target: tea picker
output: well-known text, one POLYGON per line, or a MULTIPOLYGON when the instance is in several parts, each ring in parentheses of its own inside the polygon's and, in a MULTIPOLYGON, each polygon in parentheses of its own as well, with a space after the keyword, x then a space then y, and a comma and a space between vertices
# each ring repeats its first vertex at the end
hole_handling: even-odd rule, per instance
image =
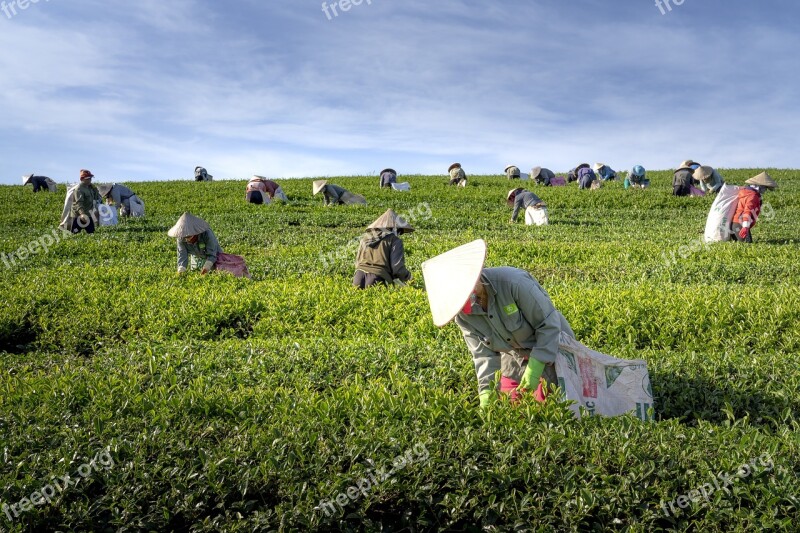
POLYGON ((57 192, 57 184, 51 178, 44 176, 35 176, 33 173, 22 177, 23 186, 30 184, 33 186, 33 192, 35 193, 40 191, 53 192, 57 192))
POLYGON ((313 196, 323 192, 325 206, 344 205, 357 204, 366 205, 366 201, 363 196, 351 192, 337 185, 330 184, 325 180, 318 180, 313 182, 312 187, 313 196))
POLYGON ((464 187, 466 187, 467 183, 467 177, 460 163, 454 163, 448 168, 448 172, 450 177, 449 185, 454 185, 464 187))
POLYGON ((206 221, 189 213, 185 212, 168 232, 168 236, 177 239, 177 270, 178 274, 186 273, 190 255, 192 269, 200 268, 202 276, 214 270, 221 270, 229 272, 237 277, 244 277, 251 278, 243 257, 224 253, 214 233, 206 221))
POLYGON ((510 267, 484 268, 487 247, 485 241, 480 239, 449 251, 423 263, 422 268, 429 302, 435 325, 441 327, 454 320, 461 330, 468 349, 472 354, 478 382, 480 405, 485 408, 497 395, 493 383, 496 371, 501 373, 500 391, 509 393, 514 400, 524 391, 533 391, 537 401, 544 401, 547 384, 556 382, 554 363, 559 349, 559 340, 562 332, 574 338, 572 328, 561 313, 555 309, 546 291, 528 272, 510 267))
POLYGON ((546 205, 543 200, 533 193, 522 188, 516 188, 508 192, 507 197, 507 203, 509 207, 513 206, 513 210, 510 222, 514 223, 518 216, 520 210, 525 209, 526 213, 526 222, 530 225, 534 223, 538 225, 545 225, 547 216, 546 205), (535 220, 540 220, 543 214, 545 220, 543 223, 533 222, 535 220))
POLYGON ((745 181, 745 186, 739 189, 738 194, 736 210, 732 219, 731 234, 731 240, 735 239, 740 242, 752 243, 751 229, 755 226, 761 210, 762 204, 762 194, 767 190, 776 190, 777 184, 773 178, 766 172, 762 172, 756 176, 745 181))
POLYGON ((102 184, 98 186, 98 190, 102 198, 113 205, 120 210, 120 215, 138 217, 144 216, 144 204, 140 198, 129 188, 121 184, 114 183, 112 184, 102 184))
POLYGON ((353 280, 353 286, 362 289, 379 284, 387 285, 396 282, 407 282, 411 280, 412 276, 405 266, 404 249, 403 243, 399 236, 403 234, 413 232, 414 228, 406 221, 395 213, 392 209, 388 209, 383 215, 370 224, 360 241, 356 261, 356 269, 353 280))

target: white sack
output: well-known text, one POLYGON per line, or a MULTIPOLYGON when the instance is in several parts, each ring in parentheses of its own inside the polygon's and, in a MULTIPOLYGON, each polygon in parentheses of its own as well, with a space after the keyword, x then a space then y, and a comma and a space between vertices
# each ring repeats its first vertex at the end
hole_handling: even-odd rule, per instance
POLYGON ((705 228, 704 237, 706 243, 720 242, 729 240, 732 221, 737 204, 739 186, 724 184, 720 189, 711 207, 707 220, 705 228))
POLYGON ((558 382, 566 400, 572 400, 571 410, 580 418, 580 407, 585 408, 592 415, 616 416, 631 412, 640 420, 650 420, 652 415, 647 411, 653 407, 652 389, 646 362, 642 360, 624 360, 615 358, 590 349, 563 332, 560 337, 559 350, 555 364, 558 382))

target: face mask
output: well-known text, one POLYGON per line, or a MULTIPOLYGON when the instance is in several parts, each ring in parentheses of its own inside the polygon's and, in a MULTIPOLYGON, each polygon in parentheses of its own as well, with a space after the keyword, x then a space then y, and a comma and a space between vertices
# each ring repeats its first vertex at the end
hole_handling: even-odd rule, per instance
POLYGON ((462 311, 466 314, 472 314, 472 307, 477 304, 477 294, 473 291, 470 295, 468 301, 463 305, 462 311))

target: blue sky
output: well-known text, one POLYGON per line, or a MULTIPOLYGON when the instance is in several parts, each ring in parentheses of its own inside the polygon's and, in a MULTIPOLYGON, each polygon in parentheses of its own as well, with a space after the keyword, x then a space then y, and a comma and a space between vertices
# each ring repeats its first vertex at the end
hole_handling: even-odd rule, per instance
POLYGON ((372 174, 389 165, 402 173, 444 174, 450 163, 460 161, 468 174, 499 173, 510 163, 527 171, 536 164, 562 172, 581 162, 603 162, 623 171, 638 163, 652 169, 672 168, 688 157, 718 167, 798 167, 798 67, 800 5, 792 1, 686 0, 663 13, 653 0, 538 0, 489 2, 466 0, 365 0, 346 11, 324 12, 321 0, 135 0, 30 0, 25 9, 0 2, 0 184, 19 184, 21 175, 33 172, 64 182, 76 181, 80 168, 90 168, 101 182, 192 178, 194 165, 203 165, 217 178, 245 179, 252 174, 280 177, 372 174))

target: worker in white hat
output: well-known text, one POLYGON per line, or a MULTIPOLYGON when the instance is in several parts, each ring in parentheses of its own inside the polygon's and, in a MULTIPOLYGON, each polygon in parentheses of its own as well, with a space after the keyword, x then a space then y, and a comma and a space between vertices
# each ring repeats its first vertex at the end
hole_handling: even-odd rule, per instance
POLYGON ((508 179, 520 179, 521 173, 520 169, 514 165, 508 165, 504 170, 505 173, 508 179))
POLYGON ((692 186, 697 183, 693 177, 694 169, 692 169, 693 161, 688 160, 681 163, 680 167, 675 172, 673 176, 673 195, 678 196, 690 196, 692 186))
POLYGON ((144 216, 144 204, 139 198, 131 189, 124 185, 116 183, 111 184, 101 184, 97 186, 100 196, 108 203, 115 206, 119 211, 121 216, 144 216))
POLYGON ((496 395, 495 374, 501 372, 500 391, 510 393, 513 400, 523 391, 535 391, 534 397, 543 402, 547 389, 542 385, 541 377, 551 384, 556 379, 554 365, 559 347, 559 337, 562 332, 574 337, 572 329, 561 313, 555 309, 548 294, 530 274, 522 270, 510 267, 484 268, 487 244, 480 238, 422 263, 423 274, 434 323, 439 328, 454 320, 461 330, 468 348, 472 354, 477 377, 481 407, 488 405, 496 395))
POLYGON ((508 192, 507 197, 507 204, 509 207, 513 207, 513 210, 510 222, 514 223, 519 215, 520 210, 526 210, 530 208, 538 209, 545 208, 546 204, 535 194, 522 188, 516 188, 508 192))
POLYGON ((767 190, 775 190, 777 187, 777 183, 767 172, 763 172, 745 181, 746 186, 739 189, 738 194, 737 208, 732 219, 731 234, 731 240, 736 240, 742 242, 752 243, 751 229, 755 226, 761 210, 762 204, 762 194, 767 190))
POLYGON ((452 163, 448 169, 448 171, 450 178, 449 185, 454 185, 464 187, 467 185, 467 177, 460 163, 452 163))
POLYGON ((603 181, 607 181, 616 179, 617 175, 616 171, 615 171, 608 166, 603 163, 595 163, 594 167, 594 171, 597 176, 603 181))
POLYGON ((556 177, 553 171, 542 167, 538 166, 531 169, 530 179, 534 181, 538 185, 550 186, 552 180, 556 177))
POLYGON ((725 183, 724 179, 718 171, 712 167, 703 165, 694 170, 693 177, 699 184, 699 188, 703 191, 717 193, 725 183))
POLYGON ((201 272, 204 275, 214 269, 218 256, 222 251, 219 242, 207 222, 189 213, 185 212, 168 232, 168 236, 177 239, 177 270, 179 274, 186 272, 190 255, 192 259, 192 268, 198 268, 202 263, 201 272))
POLYGON ((325 180, 317 180, 312 183, 312 191, 314 196, 322 192, 324 197, 324 205, 328 206, 352 204, 359 204, 366 205, 366 201, 363 196, 352 193, 341 187, 336 185, 330 184, 325 180))
POLYGON ((363 289, 378 284, 388 285, 397 280, 401 282, 407 282, 411 280, 412 276, 405 266, 404 244, 399 236, 414 231, 413 227, 404 219, 396 214, 392 209, 388 209, 383 215, 370 224, 361 239, 356 259, 356 269, 353 280, 353 286, 363 289))
POLYGON ((33 186, 33 192, 35 193, 40 191, 53 192, 57 192, 57 184, 51 178, 44 176, 38 176, 33 174, 26 175, 22 177, 23 186, 30 184, 33 186))

